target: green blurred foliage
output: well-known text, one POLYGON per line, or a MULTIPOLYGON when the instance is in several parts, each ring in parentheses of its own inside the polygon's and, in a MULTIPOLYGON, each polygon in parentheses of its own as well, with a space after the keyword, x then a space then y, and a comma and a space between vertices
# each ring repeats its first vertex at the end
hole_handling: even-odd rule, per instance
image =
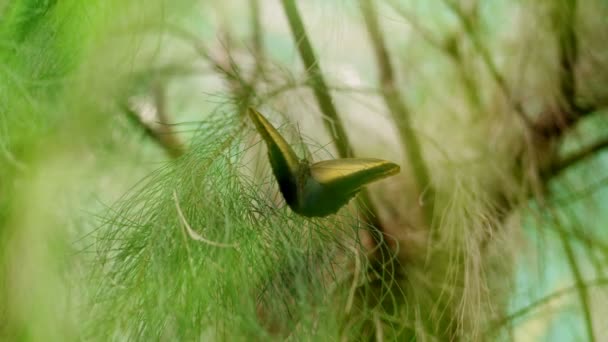
MULTIPOLYGON (((391 120, 377 96, 377 67, 356 2, 298 1, 337 108, 341 110, 353 149, 361 155, 402 161, 403 179, 371 188, 381 216, 405 248, 403 264, 387 260, 372 272, 362 250, 361 234, 370 228, 356 218, 359 209, 352 206, 327 219, 305 219, 291 212, 282 202, 259 139, 237 110, 242 102, 267 107, 270 114, 289 113, 289 124, 276 126, 290 141, 318 147, 311 158, 328 159, 335 147, 308 89, 304 70, 278 2, 262 1, 264 69, 259 84, 247 85, 256 57, 248 1, 8 0, 0 4, 0 340, 136 340, 394 339, 399 340, 460 338, 465 340, 586 338, 584 310, 575 283, 563 237, 570 243, 583 278, 589 282, 597 338, 601 336, 605 277, 608 249, 602 230, 605 222, 605 153, 598 153, 548 183, 546 204, 529 200, 529 189, 521 184, 514 155, 527 148, 523 130, 475 45, 481 42, 525 109, 534 113, 558 104, 554 28, 549 12, 562 2, 480 1, 472 15, 475 35, 468 34, 447 1, 383 1, 378 12, 397 81, 437 189, 437 213, 427 241, 415 208, 425 199, 416 191, 391 120), (165 85, 168 111, 187 152, 171 161, 137 120, 129 120, 122 108, 136 95, 148 102, 155 84, 165 85), (533 302, 561 288, 569 289, 548 305, 533 302), (514 206, 506 219, 495 194, 514 206)), ((583 97, 595 100, 604 94, 608 56, 603 50, 606 2, 579 0, 578 36, 582 45, 578 87, 583 97)), ((573 153, 604 136, 605 113, 600 109, 570 132, 559 149, 559 156, 573 153)))

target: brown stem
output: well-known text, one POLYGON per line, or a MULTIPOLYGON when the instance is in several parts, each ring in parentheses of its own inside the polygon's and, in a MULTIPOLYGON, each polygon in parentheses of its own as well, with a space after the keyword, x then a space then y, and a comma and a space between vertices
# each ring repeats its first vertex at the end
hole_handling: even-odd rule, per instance
POLYGON ((254 74, 255 75, 251 78, 255 80, 260 74, 261 76, 264 72, 263 64, 262 62, 264 58, 264 48, 263 33, 260 16, 261 17, 259 0, 250 0, 251 16, 252 39, 253 49, 253 54, 256 61, 254 74))
POLYGON ((573 277, 574 277, 581 307, 584 317, 585 324, 589 341, 593 342, 595 340, 593 324, 593 317, 590 306, 590 298, 587 287, 585 285, 582 273, 570 241, 566 235, 560 232, 560 237, 573 277))
POLYGON ((560 76, 560 90, 563 98, 566 102, 565 105, 571 108, 576 108, 575 100, 576 92, 576 85, 575 70, 578 57, 578 42, 575 31, 577 10, 577 0, 560 0, 557 10, 557 16, 556 25, 558 29, 558 35, 560 62, 561 69, 560 76))
POLYGON ((558 109, 546 111, 539 116, 534 125, 536 133, 545 139, 550 139, 558 136, 572 126, 583 116, 592 112, 594 108, 578 104, 576 100, 576 76, 575 71, 578 58, 578 42, 575 29, 577 9, 577 0, 560 0, 555 10, 554 19, 557 32, 556 37, 558 44, 558 56, 560 68, 559 73, 559 88, 562 102, 558 109))
POLYGON ((592 144, 558 161, 547 171, 546 175, 546 179, 550 179, 560 174, 568 168, 587 158, 594 156, 595 153, 600 151, 608 147, 608 139, 603 139, 592 144))
MULTIPOLYGON (((297 44, 300 55, 311 81, 312 88, 318 104, 324 116, 326 128, 333 137, 340 157, 345 158, 353 156, 352 148, 342 122, 335 107, 313 48, 310 42, 298 9, 294 0, 282 0, 283 8, 289 22, 294 40, 297 44)), ((371 226, 369 233, 374 243, 374 249, 372 268, 384 267, 383 259, 387 257, 392 258, 393 254, 385 238, 385 233, 378 216, 378 211, 371 199, 367 189, 363 189, 358 198, 360 206, 369 210, 362 218, 371 226)))
MULTIPOLYGON (((492 331, 496 331, 506 324, 535 310, 554 301, 555 299, 569 294, 574 291, 578 291, 579 285, 574 285, 554 292, 514 312, 507 317, 502 319, 493 325, 492 331)), ((608 285, 608 279, 602 278, 584 282, 582 287, 589 288, 608 285)))
POLYGON ((520 101, 517 100, 510 89, 505 78, 499 71, 491 56, 489 51, 482 42, 476 31, 474 22, 471 19, 459 6, 449 0, 445 0, 446 5, 452 10, 459 20, 477 52, 478 52, 496 84, 497 84, 512 108, 521 119, 526 126, 531 129, 533 128, 533 122, 526 114, 520 101))
POLYGON ((380 74, 380 81, 384 100, 388 108, 399 131, 402 147, 404 148, 412 169, 419 191, 425 198, 424 213, 427 224, 431 224, 433 218, 434 198, 434 190, 430 178, 428 168, 422 154, 420 144, 412 126, 410 116, 409 110, 403 100, 403 95, 400 93, 394 77, 394 73, 392 64, 384 42, 384 37, 377 19, 376 10, 372 0, 363 0, 361 3, 362 12, 370 39, 374 49, 380 74))
POLYGON ((122 105, 122 108, 127 116, 129 118, 136 124, 143 129, 144 133, 164 149, 167 154, 172 158, 178 158, 185 152, 182 144, 172 130, 170 125, 166 119, 166 114, 159 114, 164 110, 158 105, 164 106, 164 99, 155 99, 156 101, 157 119, 159 124, 157 128, 144 121, 139 113, 131 105, 127 104, 122 105))
POLYGON ((297 44, 298 49, 311 83, 314 94, 321 110, 325 117, 324 122, 328 131, 334 139, 340 158, 352 157, 352 152, 350 143, 342 122, 338 114, 323 76, 319 63, 309 39, 298 9, 294 0, 282 0, 283 8, 289 22, 294 40, 297 44))

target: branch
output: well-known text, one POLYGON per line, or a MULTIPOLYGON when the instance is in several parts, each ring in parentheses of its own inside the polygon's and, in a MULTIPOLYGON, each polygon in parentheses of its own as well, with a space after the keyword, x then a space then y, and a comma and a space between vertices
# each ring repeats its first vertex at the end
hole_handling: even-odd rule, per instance
MULTIPOLYGON (((580 288, 577 284, 569 287, 558 290, 516 311, 507 317, 499 321, 493 325, 492 330, 497 330, 506 324, 516 319, 525 315, 539 307, 543 306, 560 297, 567 295, 574 291, 576 291, 580 288)), ((592 287, 608 285, 608 279, 604 278, 600 278, 584 283, 583 286, 587 289, 592 287)))
POLYGON ((183 145, 171 128, 165 109, 165 95, 163 86, 158 82, 154 87, 154 105, 156 112, 156 119, 159 124, 155 127, 143 119, 142 114, 138 112, 137 104, 131 103, 123 104, 122 107, 128 118, 143 129, 144 133, 164 149, 167 154, 173 158, 177 158, 185 153, 183 145))
POLYGON ((180 156, 184 153, 184 148, 182 143, 178 138, 175 132, 174 133, 170 124, 166 108, 167 108, 166 101, 166 92, 165 87, 159 79, 153 86, 153 93, 155 104, 158 123, 158 130, 162 143, 168 147, 168 151, 173 158, 176 158, 180 156))
POLYGON ((340 158, 352 157, 352 150, 345 130, 333 102, 312 46, 310 42, 300 15, 294 0, 282 0, 283 8, 289 22, 293 37, 297 45, 301 57, 311 82, 315 97, 321 110, 325 117, 324 124, 334 139, 340 158))
POLYGON ((575 30, 577 7, 577 0, 561 0, 563 7, 559 5, 555 11, 554 18, 555 24, 557 31, 557 38, 560 68, 559 73, 559 88, 561 97, 563 101, 557 110, 550 110, 546 111, 539 116, 535 123, 535 130, 542 138, 549 139, 558 136, 576 123, 583 116, 594 111, 595 107, 588 105, 581 105, 576 102, 576 79, 575 71, 578 58, 578 42, 575 30))
MULTIPOLYGON (((194 50, 204 59, 218 72, 223 76, 228 83, 233 93, 233 98, 236 99, 240 98, 244 89, 246 90, 245 94, 251 94, 251 89, 250 85, 241 75, 238 66, 233 60, 229 52, 219 58, 214 58, 211 53, 207 48, 200 40, 198 36, 176 25, 166 25, 167 32, 185 41, 189 42, 194 50)), ((246 101, 238 107, 242 108, 242 113, 248 106, 249 96, 246 96, 246 101)))
POLYGON ((431 45, 437 49, 445 53, 452 58, 453 55, 448 47, 449 45, 434 36, 434 33, 430 30, 426 29, 416 18, 416 17, 405 10, 399 5, 402 3, 397 0, 390 0, 387 2, 390 7, 406 20, 407 20, 412 28, 417 31, 419 35, 431 45))
POLYGON ((430 178, 427 166, 422 154, 420 144, 412 127, 409 110, 403 101, 403 96, 399 91, 394 76, 393 68, 384 42, 384 38, 377 20, 376 12, 372 0, 364 0, 361 4, 361 9, 369 36, 375 52, 378 66, 380 73, 380 81, 384 99, 387 106, 399 131, 402 146, 405 150, 408 159, 412 166, 412 170, 417 183, 419 192, 427 197, 426 203, 423 208, 427 224, 431 224, 433 216, 434 198, 434 190, 431 184, 430 178))
POLYGON ((580 119, 593 113, 599 109, 589 105, 586 106, 576 105, 569 108, 553 109, 546 110, 539 114, 534 123, 534 131, 541 139, 550 140, 559 137, 562 133, 574 126, 580 119))
POLYGON ((388 3, 396 12, 409 22, 410 26, 426 41, 432 46, 445 55, 457 65, 457 71, 464 85, 466 94, 471 105, 478 111, 482 112, 482 105, 481 100, 477 92, 477 86, 474 79, 475 75, 467 70, 463 54, 459 45, 460 35, 455 35, 441 40, 433 36, 433 33, 422 26, 415 17, 399 6, 398 0, 389 0, 388 3))
POLYGON ((595 153, 600 151, 608 147, 608 138, 601 140, 596 142, 569 156, 568 156, 557 162, 546 172, 547 179, 552 178, 560 174, 568 168, 587 158, 592 157, 595 153))
POLYGON ((177 213, 181 223, 190 237, 192 239, 215 247, 226 248, 237 248, 238 244, 236 243, 230 244, 213 241, 205 238, 201 235, 192 229, 190 225, 186 219, 181 209, 178 198, 176 190, 173 190, 173 197, 176 208, 177 213))
POLYGON ((575 69, 578 58, 578 42, 575 30, 577 10, 577 0, 561 0, 560 3, 563 4, 563 10, 558 4, 556 25, 558 29, 558 36, 560 63, 561 68, 560 79, 560 91, 568 107, 575 108, 576 84, 575 69), (563 21, 561 20, 563 13, 563 21))
POLYGON ((572 248, 571 243, 563 232, 559 232, 560 238, 562 242, 572 274, 575 280, 580 302, 585 319, 585 323, 589 341, 595 341, 593 325, 593 318, 591 312, 589 295, 586 287, 584 283, 580 267, 577 262, 576 257, 572 248))
MULTIPOLYGON (((313 90, 319 106, 324 116, 326 128, 330 133, 335 141, 339 156, 342 158, 352 157, 353 154, 349 140, 340 118, 335 107, 321 70, 294 0, 282 0, 283 8, 289 22, 294 40, 297 44, 301 58, 311 81, 313 90)), ((392 255, 391 249, 384 236, 382 225, 377 214, 378 212, 369 195, 369 191, 365 188, 361 192, 358 199, 361 208, 368 208, 369 212, 363 214, 364 219, 371 227, 369 232, 376 248, 374 248, 376 259, 380 260, 387 255, 392 255)), ((378 266, 376 261, 372 267, 378 266)))
POLYGON ((259 0, 250 0, 251 20, 252 37, 253 51, 254 57, 256 61, 255 69, 253 78, 254 80, 260 75, 264 73, 263 63, 262 62, 264 58, 264 49, 263 32, 261 22, 260 5, 259 0))
POLYGON ((471 21, 469 16, 457 5, 453 2, 448 0, 444 0, 444 2, 453 12, 457 16, 474 47, 480 55, 490 74, 503 93, 512 108, 521 119, 524 124, 530 129, 533 129, 534 125, 531 119, 526 114, 521 103, 517 100, 516 100, 507 83, 507 82, 494 63, 488 50, 481 41, 475 30, 474 23, 471 21))

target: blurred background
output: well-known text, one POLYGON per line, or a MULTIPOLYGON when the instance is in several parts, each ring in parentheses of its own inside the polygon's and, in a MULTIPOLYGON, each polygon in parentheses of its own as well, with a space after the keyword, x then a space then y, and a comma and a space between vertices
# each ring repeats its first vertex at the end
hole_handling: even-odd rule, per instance
POLYGON ((97 340, 485 340, 550 341, 606 340, 608 238, 603 225, 608 221, 606 109, 608 105, 608 2, 601 0, 427 0, 305 0, 148 1, 1 0, 0 9, 0 339, 12 341, 97 340), (371 185, 336 215, 315 219, 302 218, 287 208, 271 173, 264 144, 245 114, 249 106, 262 111, 302 158, 313 161, 357 156, 387 159, 401 165, 401 174, 371 185))

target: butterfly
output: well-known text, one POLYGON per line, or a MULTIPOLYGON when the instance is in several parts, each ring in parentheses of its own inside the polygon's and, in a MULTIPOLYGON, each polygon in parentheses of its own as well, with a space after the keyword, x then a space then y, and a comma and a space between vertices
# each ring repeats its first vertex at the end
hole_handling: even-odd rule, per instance
POLYGON ((309 217, 322 217, 335 213, 352 199, 361 189, 364 185, 399 173, 400 167, 396 164, 384 160, 372 158, 345 158, 311 163, 305 159, 299 159, 291 147, 275 128, 267 120, 262 114, 249 107, 248 113, 257 130, 267 145, 269 160, 280 190, 287 204, 295 213, 309 217))

